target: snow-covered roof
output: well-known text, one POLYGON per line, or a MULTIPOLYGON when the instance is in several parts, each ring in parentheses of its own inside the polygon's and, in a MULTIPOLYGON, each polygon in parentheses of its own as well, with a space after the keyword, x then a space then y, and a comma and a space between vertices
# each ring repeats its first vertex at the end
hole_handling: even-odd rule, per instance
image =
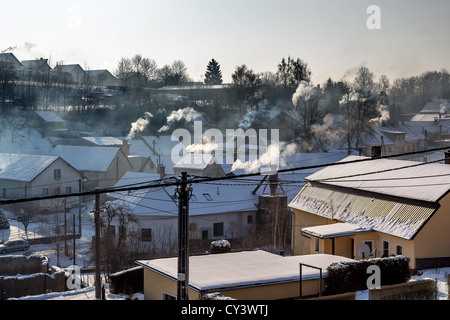
MULTIPOLYGON (((224 184, 208 183, 196 183, 192 184, 193 189, 189 204, 189 215, 191 216, 238 212, 252 212, 257 210, 258 198, 258 194, 251 193, 255 188, 254 184, 245 184, 241 181, 237 182, 228 181, 224 184)), ((131 208, 133 215, 139 216, 156 217, 163 216, 176 218, 178 215, 178 200, 174 197, 175 191, 174 186, 161 187, 138 190, 129 194, 125 192, 108 194, 113 198, 117 198, 117 201, 122 201, 131 208)), ((143 180, 136 180, 140 184, 143 180)), ((131 179, 129 183, 133 183, 131 179)))
MULTIPOLYGON (((320 254, 291 256, 285 257, 260 250, 249 251, 193 256, 189 257, 189 285, 195 289, 201 291, 224 290, 231 287, 236 289, 250 286, 263 285, 271 285, 279 283, 294 282, 299 282, 299 263, 305 263, 322 269, 322 276, 326 278, 326 269, 331 264, 337 262, 354 261, 351 259, 334 255, 320 254)), ((177 280, 177 258, 168 258, 164 259, 142 260, 136 262, 145 268, 161 273, 174 280, 177 280)), ((303 267, 302 274, 302 280, 319 279, 319 270, 307 267, 303 267)))
POLYGON ((317 226, 302 228, 302 232, 306 233, 313 236, 325 239, 328 238, 333 238, 346 236, 350 235, 354 235, 358 233, 367 232, 371 229, 367 229, 354 224, 348 223, 333 223, 331 224, 321 225, 317 226))
POLYGON ((77 170, 82 171, 93 171, 106 172, 112 162, 121 148, 109 147, 107 148, 103 147, 77 146, 57 145, 51 152, 52 155, 59 156, 71 165, 77 170))
POLYGON ((39 115, 44 121, 49 122, 60 122, 65 123, 65 121, 58 115, 54 112, 53 111, 49 111, 39 110, 40 111, 35 111, 37 115, 39 115))
POLYGON ((175 164, 173 168, 178 169, 192 169, 201 170, 206 168, 207 166, 217 162, 217 161, 213 155, 206 153, 204 154, 188 153, 176 164, 175 164))
POLYGON ((81 139, 85 140, 92 143, 96 145, 103 146, 121 146, 123 142, 117 138, 113 137, 81 137, 81 139))
POLYGON ((14 154, 0 153, 0 179, 19 181, 30 182, 46 169, 49 166, 59 158, 56 156, 31 155, 23 154, 14 154))
POLYGON ((343 164, 330 166, 318 171, 307 177, 307 180, 333 186, 338 186, 404 198, 432 202, 436 202, 442 197, 448 193, 450 189, 450 165, 401 160, 383 159, 373 159, 369 161, 363 161, 344 164, 347 162, 370 159, 366 157, 354 156, 350 156, 338 162, 343 164))

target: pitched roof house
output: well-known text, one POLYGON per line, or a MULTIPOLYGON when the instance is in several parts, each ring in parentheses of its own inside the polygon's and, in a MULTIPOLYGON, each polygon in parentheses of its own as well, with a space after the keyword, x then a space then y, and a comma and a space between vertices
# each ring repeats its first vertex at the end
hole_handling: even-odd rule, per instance
POLYGON ((68 65, 56 65, 53 71, 62 73, 66 73, 71 75, 73 81, 80 83, 81 82, 85 79, 85 72, 83 68, 78 64, 70 64, 68 65))
POLYGON ((21 62, 11 53, 0 53, 0 63, 4 65, 6 64, 7 65, 11 66, 14 70, 18 70, 23 67, 21 62))
POLYGON ((116 84, 116 79, 109 71, 105 69, 100 69, 102 70, 85 70, 86 74, 89 78, 90 79, 92 84, 96 86, 115 86, 116 84))
MULTIPOLYGON (((0 198, 23 198, 65 193, 69 193, 78 190, 78 181, 81 177, 77 170, 64 160, 58 156, 0 153, 0 198)), ((48 201, 41 201, 39 205, 44 206, 49 205, 48 201)))
POLYGON ((113 186, 126 172, 131 170, 132 168, 131 164, 124 153, 121 148, 116 148, 112 147, 108 148, 104 147, 78 146, 57 145, 51 152, 52 155, 60 156, 82 174, 87 180, 84 185, 85 190, 91 190, 97 187, 102 188, 107 188, 113 186))
POLYGON ((293 253, 297 255, 318 252, 336 254, 352 258, 358 258, 356 250, 361 243, 370 247, 370 256, 387 256, 393 254, 407 255, 411 260, 411 267, 418 269, 438 264, 450 264, 450 235, 447 231, 450 227, 450 182, 448 178, 450 174, 450 165, 399 160, 381 159, 351 156, 306 177, 307 183, 289 205, 293 212, 293 253))

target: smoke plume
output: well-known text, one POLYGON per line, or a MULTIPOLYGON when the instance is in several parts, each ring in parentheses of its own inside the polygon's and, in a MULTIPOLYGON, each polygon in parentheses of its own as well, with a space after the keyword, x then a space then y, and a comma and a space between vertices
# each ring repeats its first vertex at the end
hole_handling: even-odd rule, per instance
POLYGON ((153 115, 149 112, 145 112, 143 117, 140 118, 133 123, 131 125, 131 129, 129 133, 128 134, 127 139, 132 139, 135 137, 136 133, 141 132, 147 127, 150 121, 150 118, 153 118, 153 115))
POLYGON ((388 109, 385 105, 381 105, 381 103, 377 108, 378 113, 379 111, 379 117, 376 117, 372 119, 370 119, 370 123, 373 123, 378 125, 382 125, 383 121, 386 121, 390 119, 390 115, 388 109))
POLYGON ((158 132, 164 132, 169 130, 173 124, 183 119, 188 122, 190 122, 203 119, 202 115, 190 107, 186 107, 188 108, 181 109, 175 110, 177 111, 172 111, 170 115, 166 118, 166 124, 159 129, 158 132))

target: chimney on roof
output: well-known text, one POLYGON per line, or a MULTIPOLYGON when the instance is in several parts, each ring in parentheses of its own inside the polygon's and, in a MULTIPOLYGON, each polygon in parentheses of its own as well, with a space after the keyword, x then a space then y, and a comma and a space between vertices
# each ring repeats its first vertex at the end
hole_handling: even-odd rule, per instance
POLYGON ((381 156, 381 146, 372 146, 371 149, 371 156, 372 158, 376 158, 381 156))
POLYGON ((445 152, 444 151, 445 160, 445 164, 450 164, 450 150, 445 152))
POLYGON ((129 154, 129 147, 128 140, 122 140, 122 150, 125 154, 127 157, 129 154))
POLYGON ((160 179, 164 179, 165 175, 165 166, 160 163, 157 166, 157 173, 159 173, 160 177, 160 179))

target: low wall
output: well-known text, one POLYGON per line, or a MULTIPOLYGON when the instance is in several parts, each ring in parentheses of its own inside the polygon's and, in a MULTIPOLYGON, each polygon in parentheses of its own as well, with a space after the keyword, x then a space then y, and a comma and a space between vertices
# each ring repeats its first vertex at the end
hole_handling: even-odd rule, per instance
POLYGON ((58 272, 51 275, 44 273, 37 273, 28 275, 0 277, 0 300, 5 300, 11 298, 18 298, 30 295, 38 295, 51 292, 60 292, 65 291, 65 276, 64 272, 58 272))
POLYGON ((0 275, 4 276, 20 274, 31 274, 36 273, 47 272, 48 265, 46 264, 47 259, 45 256, 39 255, 24 256, 22 255, 7 255, 5 256, 0 256, 0 275))

